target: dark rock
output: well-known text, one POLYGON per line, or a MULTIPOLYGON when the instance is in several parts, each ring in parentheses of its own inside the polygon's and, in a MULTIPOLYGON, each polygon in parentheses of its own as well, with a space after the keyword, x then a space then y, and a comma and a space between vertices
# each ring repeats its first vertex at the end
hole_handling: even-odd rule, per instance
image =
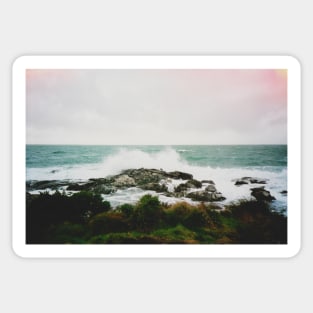
POLYGON ((29 190, 32 186, 33 181, 26 181, 26 190, 29 190))
POLYGON ((144 185, 142 185, 139 187, 145 190, 151 190, 155 191, 159 193, 164 192, 168 192, 168 189, 166 185, 157 183, 148 183, 144 185))
POLYGON ((260 187, 256 188, 252 188, 251 191, 252 189, 251 195, 257 199, 259 201, 263 201, 270 202, 274 200, 276 200, 275 197, 272 196, 269 191, 265 190, 264 187, 260 187))
POLYGON ((70 184, 66 189, 70 191, 80 191, 86 189, 85 185, 87 184, 82 184, 72 183, 74 184, 70 184))
POLYGON ((223 193, 217 192, 213 192, 211 196, 212 197, 212 201, 222 201, 226 199, 222 194, 223 193))
POLYGON ((188 187, 186 183, 183 183, 179 185, 174 188, 175 193, 176 192, 180 192, 188 190, 189 187, 188 187))
POLYGON ((124 170, 121 174, 109 176, 105 178, 93 178, 83 182, 75 182, 67 180, 57 181, 59 180, 31 181, 26 181, 26 191, 45 189, 49 188, 55 190, 63 186, 68 186, 67 191, 83 191, 81 190, 89 191, 101 194, 108 194, 116 192, 117 189, 121 189, 133 187, 138 187, 147 190, 153 190, 157 192, 168 192, 166 185, 160 182, 171 179, 169 178, 187 180, 186 185, 183 185, 174 193, 170 196, 175 196, 180 195, 184 196, 185 192, 188 188, 201 188, 202 184, 198 181, 193 179, 193 175, 178 171, 170 172, 166 172, 161 169, 148 169, 140 168, 138 169, 132 169, 124 170))
POLYGON ((26 191, 37 190, 43 189, 41 190, 48 189, 56 190, 59 188, 65 186, 69 184, 69 181, 65 180, 62 181, 58 180, 46 180, 42 181, 27 181, 26 184, 26 191))
POLYGON ((166 173, 167 177, 169 177, 175 179, 189 180, 193 179, 193 175, 191 175, 191 174, 178 171, 174 171, 172 172, 166 173))
POLYGON ((200 188, 202 187, 202 183, 200 181, 193 179, 189 179, 191 180, 188 180, 186 184, 192 187, 189 188, 200 188))
POLYGON ((236 186, 239 186, 244 184, 248 184, 248 182, 244 180, 237 180, 235 183, 236 186))
POLYGON ((182 198, 186 196, 186 191, 184 192, 174 192, 172 195, 172 197, 178 198, 182 198))
POLYGON ((178 192, 185 191, 191 188, 200 188, 202 187, 202 183, 196 180, 192 179, 190 180, 189 180, 185 183, 183 183, 179 185, 176 187, 175 188, 175 192, 178 192))
POLYGON ((100 184, 95 186, 90 190, 92 191, 99 194, 111 194, 117 191, 117 188, 114 186, 112 186, 104 184, 100 184))
POLYGON ((287 190, 284 190, 280 192, 281 194, 286 195, 288 193, 287 190))
POLYGON ((206 183, 215 185, 214 181, 212 180, 202 180, 201 183, 206 183))
POLYGON ((103 184, 107 184, 112 182, 113 181, 107 178, 90 178, 88 182, 88 183, 92 184, 90 183, 103 184))
POLYGON ((56 180, 45 180, 43 181, 34 181, 30 182, 29 187, 35 189, 43 189, 50 188, 56 186, 56 185, 58 181, 56 180))
POLYGON ((80 191, 84 190, 87 191, 91 189, 92 187, 97 185, 99 183, 97 183, 90 181, 89 182, 81 183, 72 183, 68 185, 67 190, 74 191, 80 191))
POLYGON ((211 184, 212 185, 208 185, 205 189, 207 191, 212 192, 216 192, 217 190, 215 186, 211 184))
POLYGON ((122 174, 127 176, 133 179, 136 185, 142 185, 153 182, 156 183, 160 182, 160 180, 164 179, 168 176, 166 176, 167 173, 162 170, 152 169, 146 169, 142 168, 140 169, 132 169, 123 171, 122 174))
POLYGON ((186 195, 186 197, 190 198, 195 201, 202 201, 207 202, 216 201, 220 201, 225 200, 225 196, 224 198, 221 193, 217 192, 210 192, 203 190, 198 191, 192 192, 186 195))
POLYGON ((212 200, 211 193, 207 192, 208 191, 204 191, 200 190, 202 191, 198 191, 192 192, 187 194, 186 197, 190 198, 195 201, 210 201, 212 200))
POLYGON ((245 184, 266 184, 267 182, 267 180, 253 177, 243 177, 239 179, 238 178, 235 182, 235 185, 239 186, 245 184))
POLYGON ((112 181, 108 179, 104 178, 95 179, 93 178, 94 179, 89 179, 89 181, 84 183, 71 183, 67 188, 68 191, 80 191, 84 190, 85 191, 89 191, 100 194, 108 194, 112 193, 116 191, 116 187, 112 185, 112 181))
POLYGON ((167 191, 169 192, 165 192, 163 195, 167 197, 175 197, 175 193, 171 192, 167 191))
POLYGON ((251 178, 250 181, 251 184, 266 184, 267 183, 266 180, 264 180, 256 178, 251 178))

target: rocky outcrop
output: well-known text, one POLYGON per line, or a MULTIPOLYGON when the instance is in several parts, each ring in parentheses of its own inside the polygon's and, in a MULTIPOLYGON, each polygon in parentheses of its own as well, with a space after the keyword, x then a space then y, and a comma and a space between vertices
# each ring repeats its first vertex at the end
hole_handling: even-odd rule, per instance
MULTIPOLYGON (((26 182, 26 191, 51 189, 56 190, 66 187, 68 191, 90 191, 99 194, 110 194, 114 193, 119 189, 126 189, 132 187, 136 187, 145 190, 149 190, 161 193, 165 196, 179 198, 187 197, 195 201, 207 202, 222 201, 226 199, 217 189, 213 180, 203 180, 201 181, 195 180, 191 174, 179 171, 167 172, 161 169, 147 169, 141 168, 139 169, 128 169, 117 175, 109 176, 105 178, 93 179, 83 182, 78 182, 74 183, 67 180, 33 181, 26 182), (173 180, 183 181, 170 191, 166 184, 173 180)), ((265 201, 269 202, 276 199, 263 187, 256 188, 251 188, 251 195, 259 201, 265 201)), ((243 177, 235 181, 235 185, 239 186, 245 184, 266 184, 267 180, 253 177, 243 177)), ((281 194, 288 194, 285 189, 281 194)))
POLYGON ((226 199, 217 190, 214 183, 212 180, 204 180, 201 182, 197 180, 193 179, 193 175, 183 172, 177 171, 167 172, 161 169, 148 169, 140 168, 138 169, 130 169, 122 171, 120 174, 110 176, 103 178, 93 178, 83 182, 73 182, 68 180, 60 181, 55 180, 47 181, 28 181, 26 185, 27 191, 38 190, 43 190, 49 188, 55 190, 61 187, 66 188, 67 191, 88 191, 99 194, 110 194, 114 193, 119 189, 125 189, 135 187, 145 190, 149 190, 161 193, 165 196, 179 198, 187 197, 195 201, 222 201, 226 199), (174 188, 172 186, 170 192, 167 183, 172 184, 174 180, 183 181, 174 188))
POLYGON ((251 188, 252 192, 251 193, 252 196, 256 198, 257 201, 263 201, 270 202, 277 199, 274 198, 267 189, 266 191, 264 187, 259 187, 257 188, 251 188))
POLYGON ((223 193, 218 192, 215 186, 213 181, 211 180, 202 181, 202 182, 193 179, 181 184, 180 184, 174 189, 174 193, 168 193, 165 195, 178 198, 185 197, 189 198, 194 201, 209 202, 218 201, 222 201, 226 199, 222 194, 223 193), (208 184, 208 182, 213 184, 209 184, 204 188, 203 184, 208 184), (201 190, 194 190, 199 189, 201 190))
POLYGON ((235 181, 235 185, 238 186, 246 184, 266 184, 267 182, 267 180, 266 179, 262 179, 254 177, 243 177, 239 179, 236 179, 235 181))
MULTIPOLYGON (((150 169, 140 168, 138 169, 130 169, 122 171, 120 174, 110 176, 103 178, 92 178, 86 181, 79 181, 75 182, 67 180, 26 181, 26 192, 50 190, 63 190, 65 189, 71 193, 81 191, 87 191, 99 194, 105 195, 114 193, 118 190, 134 187, 149 191, 153 191, 167 197, 171 197, 179 199, 184 198, 188 198, 194 201, 205 202, 219 202, 226 199, 221 192, 219 192, 213 180, 205 180, 199 181, 193 178, 192 174, 178 171, 167 172, 161 169, 150 169)), ((275 198, 264 186, 255 188, 251 188, 251 195, 258 201, 272 202, 275 198)), ((235 180, 235 186, 257 184, 266 184, 268 180, 254 177, 243 177, 235 180)), ((283 190, 279 193, 283 195, 287 195, 287 190, 283 190)))

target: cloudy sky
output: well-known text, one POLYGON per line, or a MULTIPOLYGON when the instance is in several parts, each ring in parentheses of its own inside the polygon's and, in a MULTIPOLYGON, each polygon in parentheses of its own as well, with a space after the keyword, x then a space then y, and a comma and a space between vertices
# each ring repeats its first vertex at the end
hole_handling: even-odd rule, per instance
POLYGON ((27 70, 27 144, 34 144, 285 144, 287 140, 287 71, 281 70, 162 70, 27 70))

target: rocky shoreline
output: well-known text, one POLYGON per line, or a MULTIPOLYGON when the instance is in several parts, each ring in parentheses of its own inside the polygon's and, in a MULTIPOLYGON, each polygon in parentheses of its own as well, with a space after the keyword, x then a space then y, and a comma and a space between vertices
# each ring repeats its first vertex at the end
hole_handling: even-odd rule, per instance
MULTIPOLYGON (((110 195, 115 193, 119 190, 124 190, 129 188, 136 187, 146 191, 152 191, 163 196, 180 199, 187 198, 197 202, 222 202, 226 199, 222 192, 218 190, 213 179, 208 179, 199 181, 195 179, 192 174, 178 171, 167 172, 161 169, 150 169, 141 168, 137 169, 130 169, 122 171, 120 174, 110 176, 103 178, 92 178, 86 181, 75 182, 68 180, 64 180, 26 181, 26 192, 32 193, 37 190, 43 191, 46 190, 61 190, 67 193, 74 193, 80 191, 88 191, 97 194, 110 195)), ((239 188, 243 185, 251 185, 250 191, 252 197, 259 201, 271 202, 275 199, 265 187, 259 185, 267 185, 268 179, 261 179, 253 177, 243 177, 234 180, 234 185, 239 188), (257 184, 259 186, 252 186, 257 184)), ((286 195, 287 191, 280 192, 286 195)))

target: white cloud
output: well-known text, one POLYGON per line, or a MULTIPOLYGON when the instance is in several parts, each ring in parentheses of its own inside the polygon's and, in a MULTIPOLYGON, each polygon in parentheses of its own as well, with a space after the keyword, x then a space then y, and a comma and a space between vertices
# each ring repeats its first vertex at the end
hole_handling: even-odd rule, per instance
POLYGON ((27 143, 82 144, 220 144, 286 143, 286 99, 276 95, 277 89, 269 87, 266 81, 255 71, 240 71, 237 78, 235 73, 211 71, 129 70, 62 70, 58 71, 42 71, 29 76, 27 90, 27 143))

